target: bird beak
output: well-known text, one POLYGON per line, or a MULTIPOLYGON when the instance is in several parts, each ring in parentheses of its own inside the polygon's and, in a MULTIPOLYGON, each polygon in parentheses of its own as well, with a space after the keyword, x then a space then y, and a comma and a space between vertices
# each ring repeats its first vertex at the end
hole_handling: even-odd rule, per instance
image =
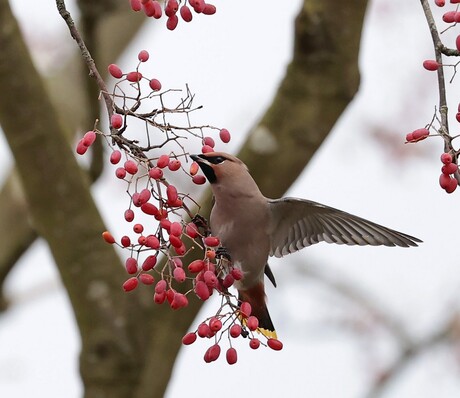
POLYGON ((197 162, 200 167, 210 183, 212 183, 216 182, 216 176, 214 171, 213 166, 205 157, 205 155, 190 155, 190 158, 197 162))
POLYGON ((191 158, 198 163, 202 163, 209 164, 209 162, 202 156, 204 155, 190 155, 191 158))

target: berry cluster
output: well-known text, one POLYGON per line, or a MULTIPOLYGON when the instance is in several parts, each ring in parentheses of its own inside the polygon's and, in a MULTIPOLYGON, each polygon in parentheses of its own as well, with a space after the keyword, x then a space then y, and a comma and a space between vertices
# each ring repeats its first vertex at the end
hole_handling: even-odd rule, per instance
MULTIPOLYGON (((207 349, 204 355, 204 361, 208 363, 216 360, 220 357, 221 349, 220 342, 224 336, 227 336, 230 345, 226 352, 226 361, 231 365, 237 362, 237 351, 232 345, 232 340, 240 337, 249 338, 249 347, 255 350, 259 348, 261 344, 277 351, 282 349, 283 345, 281 341, 275 338, 265 336, 262 331, 258 328, 259 324, 257 317, 251 315, 251 305, 247 302, 243 302, 237 310, 229 303, 230 310, 227 314, 221 312, 215 316, 207 319, 198 326, 195 332, 186 333, 181 342, 185 345, 190 345, 196 341, 197 337, 210 339, 214 337, 214 344, 207 349), (262 334, 266 339, 266 343, 261 342, 259 338, 254 335, 256 331, 262 334)), ((223 305, 220 309, 224 309, 223 305)))
MULTIPOLYGON (((205 360, 209 362, 218 358, 220 351, 220 342, 225 332, 232 338, 250 336, 250 346, 255 349, 262 343, 254 336, 254 332, 261 332, 267 341, 265 345, 277 350, 282 349, 282 344, 258 328, 258 319, 252 315, 249 303, 241 303, 228 289, 244 277, 240 268, 234 268, 218 237, 212 236, 205 219, 189 210, 196 204, 192 197, 172 183, 175 173, 183 173, 197 185, 205 183, 205 177, 199 173, 199 165, 191 160, 181 141, 195 138, 200 140, 202 153, 215 151, 216 141, 208 133, 217 132, 222 143, 228 143, 231 138, 229 131, 209 126, 193 126, 190 121, 190 113, 198 108, 192 107, 193 95, 187 90, 187 96, 174 107, 165 107, 166 97, 175 90, 161 91, 161 83, 156 79, 145 77, 139 70, 140 66, 149 59, 149 53, 144 50, 138 54, 139 62, 135 70, 125 73, 115 64, 109 65, 108 69, 111 76, 117 79, 112 93, 113 107, 110 117, 110 133, 106 134, 95 129, 86 133, 78 143, 76 150, 79 155, 85 154, 99 133, 113 147, 109 160, 115 168, 114 175, 127 184, 129 203, 123 217, 129 226, 128 232, 117 239, 107 230, 101 235, 107 243, 114 244, 128 252, 124 267, 129 277, 122 285, 126 292, 134 291, 140 284, 153 286, 153 301, 158 304, 166 303, 174 310, 187 307, 191 293, 204 302, 215 293, 221 297, 221 304, 216 314, 201 324, 197 331, 184 336, 183 344, 191 344, 197 336, 215 339, 213 346, 206 351, 205 360), (184 256, 192 251, 196 259, 184 265, 184 256), (127 133, 132 134, 139 131, 146 131, 142 136, 129 137, 127 133), (165 148, 172 145, 180 151, 166 151, 165 148), (143 124, 143 129, 137 128, 139 123, 143 124)), ((226 360, 231 364, 236 362, 236 351, 230 344, 226 360)))
MULTIPOLYGON (((438 82, 440 94, 440 102, 439 117, 436 112, 433 119, 429 125, 424 128, 418 129, 406 135, 406 143, 414 143, 423 140, 429 136, 437 136, 442 138, 444 142, 444 152, 441 156, 442 166, 442 173, 439 179, 439 184, 447 193, 451 193, 455 191, 457 186, 460 182, 460 176, 457 165, 460 152, 453 147, 453 140, 458 137, 450 134, 448 126, 448 109, 445 94, 445 86, 443 70, 444 67, 453 67, 455 77, 457 65, 448 65, 441 62, 442 56, 460 56, 460 35, 457 35, 455 42, 455 49, 450 49, 446 47, 441 43, 435 44, 436 59, 431 59, 423 61, 423 67, 429 71, 438 72, 438 82), (433 125, 435 121, 440 125, 436 127, 433 125), (430 128, 435 132, 430 134, 430 128)), ((450 0, 450 4, 457 4, 454 10, 449 10, 442 15, 443 22, 449 25, 448 28, 455 28, 460 21, 460 13, 459 8, 460 0, 450 0)), ((433 37, 439 37, 439 35, 430 11, 427 15, 427 17, 433 37)), ((439 7, 443 7, 447 4, 445 0, 434 0, 435 5, 439 7)), ((460 103, 455 117, 457 122, 460 123, 460 103)))
MULTIPOLYGON (((181 0, 166 0, 164 6, 164 14, 166 15, 167 19, 166 25, 169 30, 174 30, 177 26, 179 21, 178 14, 178 10, 182 19, 186 22, 190 22, 193 18, 192 9, 196 14, 211 15, 215 14, 216 8, 214 5, 207 3, 203 0, 188 0, 189 7, 187 4, 187 0, 183 1, 184 5, 180 6, 181 0)), ((163 10, 159 1, 155 0, 130 0, 132 10, 138 12, 143 10, 146 16, 155 18, 156 19, 160 19, 163 14, 163 10)))

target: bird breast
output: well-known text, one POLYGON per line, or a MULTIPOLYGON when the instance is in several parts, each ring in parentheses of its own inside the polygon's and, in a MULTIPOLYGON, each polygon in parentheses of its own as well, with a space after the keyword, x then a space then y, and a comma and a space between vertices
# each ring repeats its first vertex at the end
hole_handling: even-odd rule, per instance
POLYGON ((254 199, 256 200, 246 200, 241 204, 237 199, 231 203, 223 203, 216 202, 212 210, 210 221, 212 233, 220 238, 222 246, 226 248, 231 257, 233 263, 241 268, 244 274, 242 282, 243 287, 251 287, 260 281, 263 277, 264 269, 267 262, 270 248, 270 243, 268 231, 269 215, 268 203, 264 200, 254 199))

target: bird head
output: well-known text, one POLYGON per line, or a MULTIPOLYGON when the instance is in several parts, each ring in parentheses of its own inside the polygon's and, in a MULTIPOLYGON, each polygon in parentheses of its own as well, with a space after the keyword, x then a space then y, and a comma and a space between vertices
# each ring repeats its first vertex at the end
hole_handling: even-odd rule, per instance
POLYGON ((191 155, 192 159, 197 162, 208 180, 212 184, 219 182, 224 179, 226 180, 233 176, 238 176, 242 173, 247 174, 247 167, 241 160, 229 154, 221 152, 210 152, 205 154, 191 155))

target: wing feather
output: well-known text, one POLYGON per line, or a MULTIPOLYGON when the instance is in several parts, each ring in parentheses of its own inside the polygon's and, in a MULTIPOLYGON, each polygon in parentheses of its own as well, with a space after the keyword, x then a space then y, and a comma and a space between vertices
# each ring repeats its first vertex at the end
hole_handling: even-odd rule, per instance
POLYGON ((414 237, 391 229, 354 215, 311 201, 293 198, 283 198, 278 200, 269 200, 269 204, 271 217, 270 224, 271 248, 270 254, 280 258, 285 255, 322 241, 329 243, 352 245, 394 246, 407 247, 414 246, 423 241, 414 237))

